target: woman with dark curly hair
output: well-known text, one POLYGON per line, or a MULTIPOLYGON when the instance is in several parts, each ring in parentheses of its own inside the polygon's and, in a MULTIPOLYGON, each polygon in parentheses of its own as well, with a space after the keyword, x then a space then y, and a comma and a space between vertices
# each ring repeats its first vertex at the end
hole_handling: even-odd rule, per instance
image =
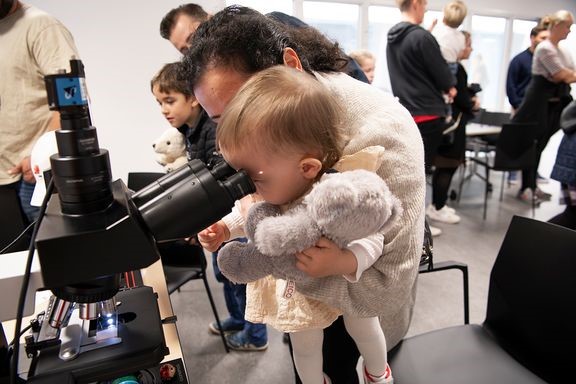
MULTIPOLYGON (((299 269, 315 278, 314 283, 296 287, 303 295, 334 305, 342 295, 351 295, 358 304, 343 311, 362 317, 377 315, 390 349, 406 335, 412 312, 416 290, 416 283, 424 230, 424 201, 425 193, 424 152, 420 134, 408 111, 391 96, 368 84, 360 82, 341 72, 347 61, 338 46, 325 38, 318 39, 318 32, 309 27, 302 29, 288 28, 249 8, 234 6, 226 8, 201 25, 195 33, 189 50, 183 60, 188 69, 195 95, 210 117, 218 121, 230 101, 245 82, 255 73, 276 65, 285 65, 310 73, 332 93, 346 109, 342 121, 347 138, 344 148, 342 161, 348 160, 350 169, 372 162, 380 164, 374 171, 388 183, 391 192, 399 198, 404 209, 398 223, 385 237, 382 255, 372 266, 366 267, 360 264, 354 252, 348 249, 342 249, 323 237, 315 246, 297 255, 299 269), (375 160, 368 149, 374 146, 381 146, 386 149, 375 160), (363 271, 358 281, 350 282, 341 276, 356 276, 358 271, 363 271)), ((324 371, 334 383, 359 383, 355 370, 359 354, 352 339, 347 335, 341 318, 325 329, 323 343, 324 371)), ((236 211, 199 234, 199 239, 207 250, 216 249, 224 241, 242 235, 243 217, 236 211)), ((274 290, 284 282, 269 277, 247 285, 248 301, 255 290, 274 290)), ((258 312, 258 308, 251 307, 246 310, 247 320, 267 322, 267 315, 258 312)))

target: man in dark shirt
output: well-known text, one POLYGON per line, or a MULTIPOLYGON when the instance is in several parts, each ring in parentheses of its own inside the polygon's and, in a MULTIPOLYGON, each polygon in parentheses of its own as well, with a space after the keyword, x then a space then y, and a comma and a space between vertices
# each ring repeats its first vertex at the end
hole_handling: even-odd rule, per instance
MULTIPOLYGON (((530 38, 531 44, 528 48, 517 55, 510 62, 507 75, 506 90, 509 101, 512 107, 512 114, 514 114, 521 104, 524 97, 525 91, 532 77, 532 66, 533 54, 538 44, 542 41, 548 38, 549 30, 538 25, 530 31, 530 38)), ((517 171, 512 171, 508 173, 508 184, 517 184, 517 171)), ((539 180, 543 180, 542 176, 538 176, 539 180)))
POLYGON ((540 26, 536 26, 531 31, 530 36, 531 46, 517 55, 513 58, 509 65, 507 76, 506 92, 514 113, 517 110, 521 103, 527 86, 531 79, 531 71, 533 55, 537 45, 542 41, 548 38, 549 32, 548 30, 540 26))

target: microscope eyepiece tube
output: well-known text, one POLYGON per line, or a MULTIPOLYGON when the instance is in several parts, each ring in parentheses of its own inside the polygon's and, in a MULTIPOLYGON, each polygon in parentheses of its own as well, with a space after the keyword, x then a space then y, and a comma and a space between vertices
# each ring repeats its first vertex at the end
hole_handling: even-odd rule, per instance
POLYGON ((237 172, 224 162, 218 164, 210 170, 199 160, 192 160, 187 165, 165 176, 134 194, 132 199, 146 227, 153 235, 156 241, 172 240, 191 236, 222 218, 231 211, 235 201, 248 194, 255 192, 255 186, 247 174, 241 170, 237 172))

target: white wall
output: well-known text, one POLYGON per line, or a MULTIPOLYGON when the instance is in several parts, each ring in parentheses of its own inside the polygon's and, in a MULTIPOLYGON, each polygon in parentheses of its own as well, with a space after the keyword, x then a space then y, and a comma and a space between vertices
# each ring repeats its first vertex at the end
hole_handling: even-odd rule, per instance
MULTIPOLYGON (((178 60, 180 55, 167 40, 160 38, 159 25, 164 13, 184 2, 176 0, 153 1, 131 0, 31 0, 25 2, 36 6, 51 14, 63 22, 73 35, 85 68, 87 86, 91 101, 90 106, 93 122, 97 129, 100 147, 109 149, 114 179, 121 178, 125 180, 129 171, 162 171, 162 167, 154 161, 152 143, 169 125, 163 117, 150 89, 150 80, 163 64, 178 60)), ((215 12, 222 8, 214 9, 215 1, 197 1, 209 12, 215 12)))
MULTIPOLYGON (((26 0, 27 3, 37 6, 61 20, 73 34, 86 70, 87 85, 91 100, 91 110, 94 124, 97 128, 101 147, 109 149, 114 177, 126 179, 128 171, 160 171, 161 167, 154 162, 151 143, 168 125, 162 116, 149 88, 151 76, 165 63, 179 59, 180 55, 170 44, 159 36, 159 23, 166 12, 184 2, 175 0, 152 1, 130 0, 26 0)), ((568 9, 576 14, 576 2, 572 0, 466 0, 470 10, 480 14, 533 18, 561 9, 568 9)), ((210 1, 197 1, 209 12, 215 12, 224 7, 225 0, 210 1)), ((361 1, 349 0, 347 2, 395 5, 394 0, 361 1)), ((441 8, 445 1, 429 0, 429 8, 441 8)), ((296 16, 301 8, 301 0, 295 0, 296 16)))

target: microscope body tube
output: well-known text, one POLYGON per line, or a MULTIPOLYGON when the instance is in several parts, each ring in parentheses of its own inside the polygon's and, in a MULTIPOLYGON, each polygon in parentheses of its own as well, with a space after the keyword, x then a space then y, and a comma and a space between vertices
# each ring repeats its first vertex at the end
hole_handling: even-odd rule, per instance
POLYGON ((254 185, 244 171, 237 172, 224 163, 219 164, 210 170, 199 160, 193 160, 173 173, 163 177, 132 196, 132 200, 137 207, 141 217, 148 229, 157 241, 162 241, 188 237, 193 235, 217 221, 230 212, 235 201, 246 195, 255 191, 254 185))

